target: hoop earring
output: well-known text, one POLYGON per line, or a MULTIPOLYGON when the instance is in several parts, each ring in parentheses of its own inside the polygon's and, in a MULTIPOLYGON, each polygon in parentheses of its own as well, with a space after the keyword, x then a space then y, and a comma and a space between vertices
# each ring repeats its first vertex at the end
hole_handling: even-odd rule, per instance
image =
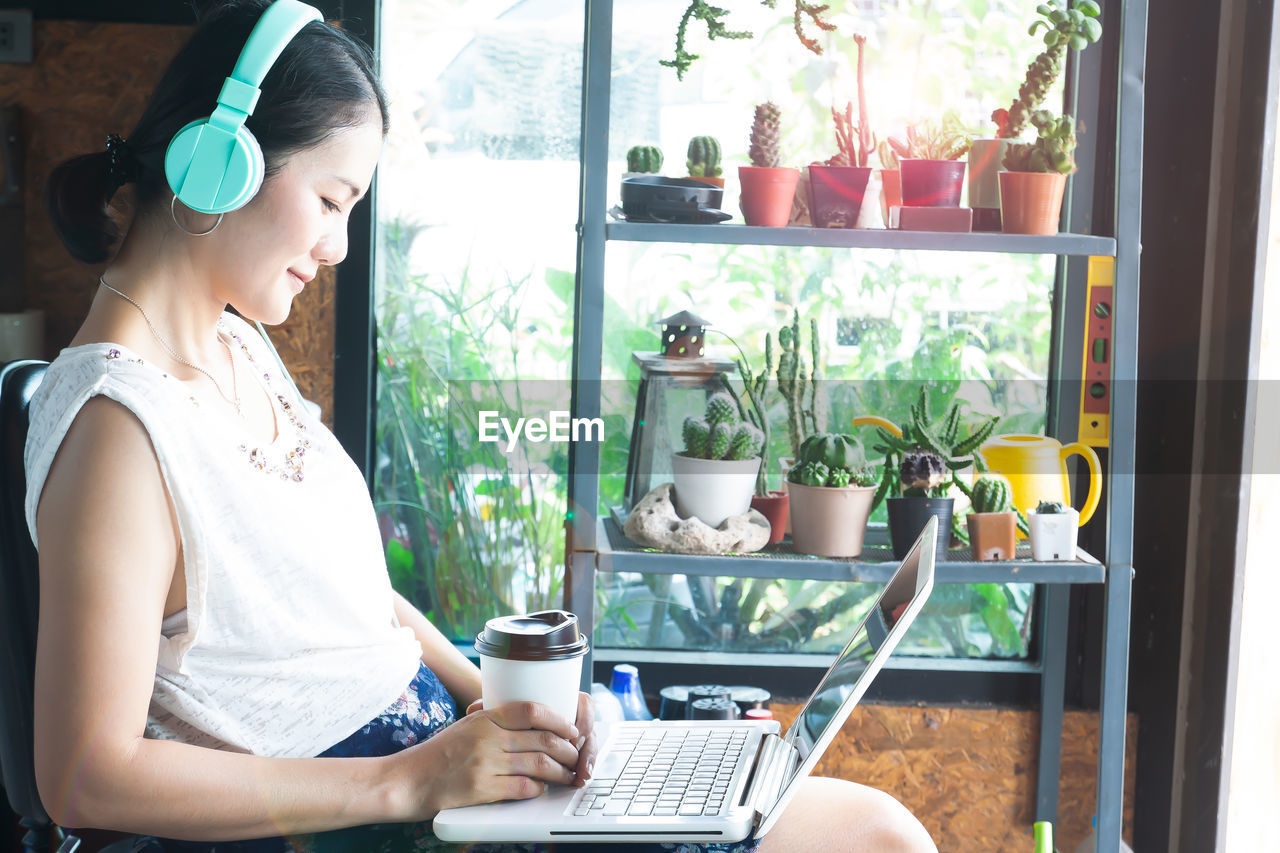
POLYGON ((176 215, 176 211, 175 207, 177 199, 176 193, 171 199, 171 217, 177 227, 187 235, 195 237, 201 237, 210 235, 220 224, 223 219, 224 214, 220 213, 217 215, 217 219, 211 228, 203 232, 192 232, 187 229, 181 224, 176 215))

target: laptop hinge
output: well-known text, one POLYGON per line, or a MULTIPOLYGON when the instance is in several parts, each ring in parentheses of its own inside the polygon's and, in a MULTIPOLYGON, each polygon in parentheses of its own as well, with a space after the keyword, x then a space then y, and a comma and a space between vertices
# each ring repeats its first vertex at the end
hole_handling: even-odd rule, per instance
POLYGON ((745 796, 745 802, 752 804, 755 814, 754 825, 758 825, 762 815, 777 798, 786 769, 791 763, 790 758, 796 750, 777 735, 772 733, 765 735, 757 760, 752 779, 745 796))

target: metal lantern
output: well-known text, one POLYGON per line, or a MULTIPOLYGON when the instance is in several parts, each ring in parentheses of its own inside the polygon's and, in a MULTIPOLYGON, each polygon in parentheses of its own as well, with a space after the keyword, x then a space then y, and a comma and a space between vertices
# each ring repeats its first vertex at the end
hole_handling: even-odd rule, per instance
POLYGON ((662 320, 663 327, 662 338, 662 353, 669 358, 701 358, 705 352, 705 332, 709 322, 688 311, 682 311, 662 320))
POLYGON ((624 491, 624 512, 628 512, 656 485, 672 481, 671 454, 683 449, 682 425, 686 416, 703 416, 708 395, 729 388, 728 377, 736 371, 736 364, 729 359, 702 356, 704 333, 710 323, 688 312, 682 312, 663 320, 662 352, 633 352, 632 359, 640 369, 640 373, 624 491), (673 347, 681 351, 677 354, 668 354, 673 347), (696 346, 696 355, 690 352, 696 346))

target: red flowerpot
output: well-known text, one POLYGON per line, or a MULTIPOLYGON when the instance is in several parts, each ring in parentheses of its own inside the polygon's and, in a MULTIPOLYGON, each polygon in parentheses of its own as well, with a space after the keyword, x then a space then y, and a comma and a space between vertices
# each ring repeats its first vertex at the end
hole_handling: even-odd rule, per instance
POLYGON ((813 226, 820 228, 853 228, 858 218, 871 172, 870 167, 811 165, 808 169, 809 208, 813 226))
POLYGON ((799 170, 794 168, 739 166, 739 175, 741 187, 740 205, 747 225, 760 226, 782 227, 788 224, 796 188, 799 178, 799 170))
POLYGON ((904 159, 900 161, 902 201, 903 206, 952 207, 959 206, 964 181, 966 162, 962 160, 938 160, 904 159))
POLYGON ((768 496, 753 496, 751 500, 751 508, 755 509, 762 513, 770 523, 771 529, 769 544, 775 544, 783 539, 789 515, 789 497, 787 493, 782 491, 770 491, 768 496))
POLYGON ((882 187, 882 213, 886 229, 892 227, 890 209, 891 207, 902 207, 901 174, 899 169, 882 169, 881 173, 882 187))

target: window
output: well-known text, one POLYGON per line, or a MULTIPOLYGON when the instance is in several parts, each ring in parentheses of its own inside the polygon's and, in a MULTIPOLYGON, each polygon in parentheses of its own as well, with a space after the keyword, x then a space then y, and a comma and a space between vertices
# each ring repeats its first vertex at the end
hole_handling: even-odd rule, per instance
MULTIPOLYGON (((458 641, 468 642, 490 615, 559 605, 562 594, 567 445, 550 440, 513 442, 495 418, 543 418, 569 408, 583 19, 581 0, 430 4, 383 0, 383 71, 394 109, 392 137, 380 168, 376 296, 378 403, 374 490, 394 583, 458 641), (497 442, 479 440, 481 412, 494 412, 497 442)), ((790 320, 793 309, 820 321, 828 428, 843 431, 856 414, 896 415, 928 379, 936 398, 958 396, 975 413, 1001 413, 1001 432, 1041 432, 1045 424, 1054 262, 1051 257, 612 243, 607 249, 601 513, 620 505, 638 377, 630 354, 657 349, 659 318, 688 307, 714 322, 713 348, 760 363, 764 336, 790 320)), ((631 144, 656 142, 665 153, 664 174, 684 174, 685 147, 691 135, 714 134, 725 150, 726 207, 736 214, 735 172, 744 157, 753 103, 772 98, 783 107, 783 156, 796 165, 824 159, 836 151, 829 108, 858 100, 852 31, 868 34, 867 87, 872 121, 882 137, 947 107, 980 133, 992 108, 1008 105, 1037 46, 1026 34, 1028 9, 1010 0, 941 0, 928 7, 890 2, 835 2, 829 17, 838 29, 819 58, 797 43, 789 11, 744 2, 731 8, 730 28, 754 30, 755 40, 706 42, 693 26, 689 49, 702 55, 681 81, 657 61, 671 57, 684 0, 615 0, 610 137, 611 203, 631 144)), ((876 592, 868 584, 599 575, 596 647, 830 653, 876 592)), ((1025 659, 1030 651, 1034 590, 1027 584, 941 585, 902 648, 907 655, 1025 659)), ((785 455, 786 426, 775 420, 772 459, 785 455)))

